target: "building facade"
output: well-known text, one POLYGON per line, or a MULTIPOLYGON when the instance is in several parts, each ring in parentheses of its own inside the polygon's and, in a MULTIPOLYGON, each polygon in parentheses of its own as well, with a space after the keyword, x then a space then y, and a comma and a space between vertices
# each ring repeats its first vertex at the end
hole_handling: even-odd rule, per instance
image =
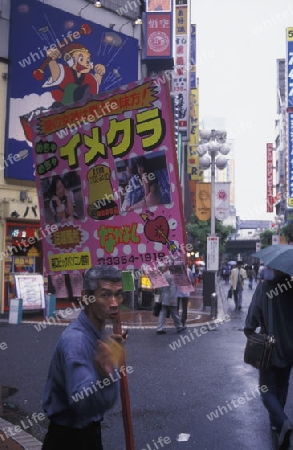
POLYGON ((40 228, 40 220, 30 139, 28 121, 29 113, 35 114, 82 98, 87 94, 82 86, 74 92, 62 92, 67 75, 70 79, 70 69, 76 50, 93 61, 86 77, 93 75, 90 83, 91 89, 96 89, 96 93, 106 91, 141 78, 147 75, 147 68, 142 63, 142 27, 135 21, 141 17, 142 9, 141 2, 125 2, 120 0, 100 2, 102 7, 96 7, 93 1, 77 0, 68 0, 62 1, 50 0, 45 3, 37 0, 1 0, 0 35, 0 146, 1 160, 0 185, 0 313, 9 308, 9 299, 15 296, 14 274, 23 273, 43 273, 42 237, 45 233, 40 228), (51 60, 57 60, 60 69, 59 80, 52 68, 51 60))

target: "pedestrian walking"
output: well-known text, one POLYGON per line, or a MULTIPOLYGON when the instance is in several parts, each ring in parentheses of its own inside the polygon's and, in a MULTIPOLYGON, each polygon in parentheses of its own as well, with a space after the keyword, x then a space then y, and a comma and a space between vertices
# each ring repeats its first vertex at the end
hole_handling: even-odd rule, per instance
POLYGON ((235 309, 241 310, 242 308, 242 297, 244 286, 244 281, 247 277, 246 272, 243 268, 242 265, 242 261, 237 261, 237 264, 235 268, 231 270, 230 283, 232 287, 235 305, 235 309))
POLYGON ((225 285, 229 285, 229 281, 231 270, 230 272, 230 268, 227 262, 225 263, 224 264, 222 268, 222 277, 225 283, 225 285))
POLYGON ((56 347, 50 367, 43 398, 43 408, 50 421, 49 427, 41 450, 102 450, 101 425, 104 413, 112 407, 117 398, 119 387, 118 379, 121 378, 118 369, 118 361, 115 361, 109 346, 116 345, 122 353, 122 337, 118 335, 112 335, 108 345, 105 341, 104 329, 106 319, 116 320, 120 306, 123 299, 122 278, 120 271, 108 266, 95 266, 88 270, 84 276, 82 296, 85 306, 75 321, 70 324, 62 334, 56 347))
POLYGON ((273 332, 276 342, 273 353, 271 366, 267 370, 259 369, 259 385, 268 387, 261 391, 262 400, 265 407, 268 411, 272 430, 278 431, 278 449, 281 450, 293 449, 293 425, 284 411, 288 392, 290 375, 293 363, 293 286, 288 275, 274 270, 274 278, 271 280, 265 280, 257 285, 246 318, 244 331, 247 336, 255 332, 256 328, 260 327, 260 333, 268 334, 269 325, 268 310, 268 299, 273 299, 272 303, 273 317, 273 332))
POLYGON ((248 283, 249 289, 251 289, 252 291, 253 287, 253 280, 255 279, 256 275, 255 270, 254 270, 252 265, 250 265, 249 267, 248 265, 247 273, 247 277, 249 281, 249 285, 248 283))
POLYGON ((258 275, 259 267, 260 267, 258 263, 254 263, 253 266, 254 271, 255 269, 255 283, 257 283, 258 279, 258 275))
POLYGON ((182 323, 179 317, 177 309, 177 287, 174 282, 173 278, 170 272, 167 264, 161 267, 162 272, 169 285, 161 288, 160 297, 160 301, 162 305, 158 320, 157 334, 166 334, 166 332, 163 328, 165 324, 167 314, 168 310, 173 320, 178 333, 184 331, 186 328, 182 323))
MULTIPOLYGON (((182 292, 178 286, 177 297, 177 309, 179 314, 180 304, 180 302, 182 307, 181 322, 184 327, 187 319, 188 301, 189 303, 190 292, 186 293, 182 292)), ((186 270, 188 278, 191 284, 192 284, 192 273, 188 266, 186 270)))

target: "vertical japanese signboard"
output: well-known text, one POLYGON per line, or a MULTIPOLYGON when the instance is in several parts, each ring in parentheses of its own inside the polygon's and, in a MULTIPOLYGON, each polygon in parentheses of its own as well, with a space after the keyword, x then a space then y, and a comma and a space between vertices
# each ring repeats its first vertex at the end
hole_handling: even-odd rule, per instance
POLYGON ((286 84, 287 96, 287 119, 288 141, 288 185, 287 206, 291 209, 293 205, 293 27, 286 29, 287 54, 286 57, 286 68, 287 80, 286 84))
POLYGON ((149 263, 171 255, 179 256, 185 241, 182 220, 182 207, 173 129, 170 96, 167 84, 159 85, 153 80, 148 79, 129 84, 111 92, 92 97, 86 101, 37 117, 32 124, 35 157, 42 229, 52 223, 58 223, 58 230, 43 237, 43 247, 48 273, 84 270, 95 264, 109 264, 124 270, 138 269, 144 263, 149 263))
POLYGON ((199 181, 203 181, 203 171, 199 167, 199 157, 197 154, 197 149, 199 142, 199 97, 196 73, 196 25, 192 24, 191 26, 190 45, 190 103, 189 124, 190 124, 189 131, 189 140, 187 160, 187 169, 189 180, 199 181))
POLYGON ((146 44, 144 47, 144 59, 168 58, 172 58, 172 43, 173 39, 172 32, 172 0, 149 0, 146 5, 146 12, 143 16, 143 21, 146 39, 146 44))
POLYGON ((286 29, 287 40, 287 59, 286 57, 287 65, 286 69, 287 75, 287 107, 293 107, 293 27, 291 27, 286 29))
POLYGON ((207 270, 213 271, 217 271, 219 268, 219 237, 213 236, 208 236, 207 239, 207 270))
POLYGON ((293 203, 293 112, 289 112, 288 114, 287 112, 288 122, 288 191, 287 206, 292 209, 293 203))
POLYGON ((190 56, 189 47, 189 40, 188 36, 189 32, 189 23, 188 0, 176 0, 175 7, 175 41, 176 45, 175 50, 175 64, 173 82, 173 90, 174 94, 178 99, 179 121, 179 130, 182 132, 188 133, 189 123, 189 71, 189 54, 190 56))
POLYGON ((266 160, 267 164, 267 212, 273 212, 274 199, 273 190, 273 144, 269 143, 267 143, 267 149, 266 147, 267 156, 266 160))
POLYGON ((146 13, 145 17, 146 38, 145 55, 145 59, 150 59, 167 57, 171 57, 172 51, 172 18, 171 13, 146 13))

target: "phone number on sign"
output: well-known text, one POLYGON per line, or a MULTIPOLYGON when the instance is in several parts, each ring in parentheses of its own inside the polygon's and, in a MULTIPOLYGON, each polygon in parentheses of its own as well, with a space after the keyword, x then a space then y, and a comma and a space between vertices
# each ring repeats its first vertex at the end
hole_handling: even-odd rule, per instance
POLYGON ((114 265, 134 263, 139 260, 142 264, 143 263, 154 261, 160 261, 166 256, 164 252, 160 252, 158 253, 149 253, 141 254, 138 256, 134 256, 132 255, 128 256, 114 257, 98 258, 97 263, 101 265, 114 265))

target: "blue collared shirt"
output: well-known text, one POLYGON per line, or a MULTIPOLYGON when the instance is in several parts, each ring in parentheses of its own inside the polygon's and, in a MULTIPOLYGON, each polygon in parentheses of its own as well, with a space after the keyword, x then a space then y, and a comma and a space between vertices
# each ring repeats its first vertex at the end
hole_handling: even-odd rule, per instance
POLYGON ((99 374, 94 364, 94 359, 97 349, 97 341, 102 338, 102 334, 87 317, 83 310, 77 319, 68 326, 59 339, 51 363, 43 397, 43 407, 48 418, 58 424, 74 428, 84 428, 93 422, 102 420, 104 413, 112 407, 117 397, 119 388, 118 375, 116 371, 111 375, 107 381, 99 374))

